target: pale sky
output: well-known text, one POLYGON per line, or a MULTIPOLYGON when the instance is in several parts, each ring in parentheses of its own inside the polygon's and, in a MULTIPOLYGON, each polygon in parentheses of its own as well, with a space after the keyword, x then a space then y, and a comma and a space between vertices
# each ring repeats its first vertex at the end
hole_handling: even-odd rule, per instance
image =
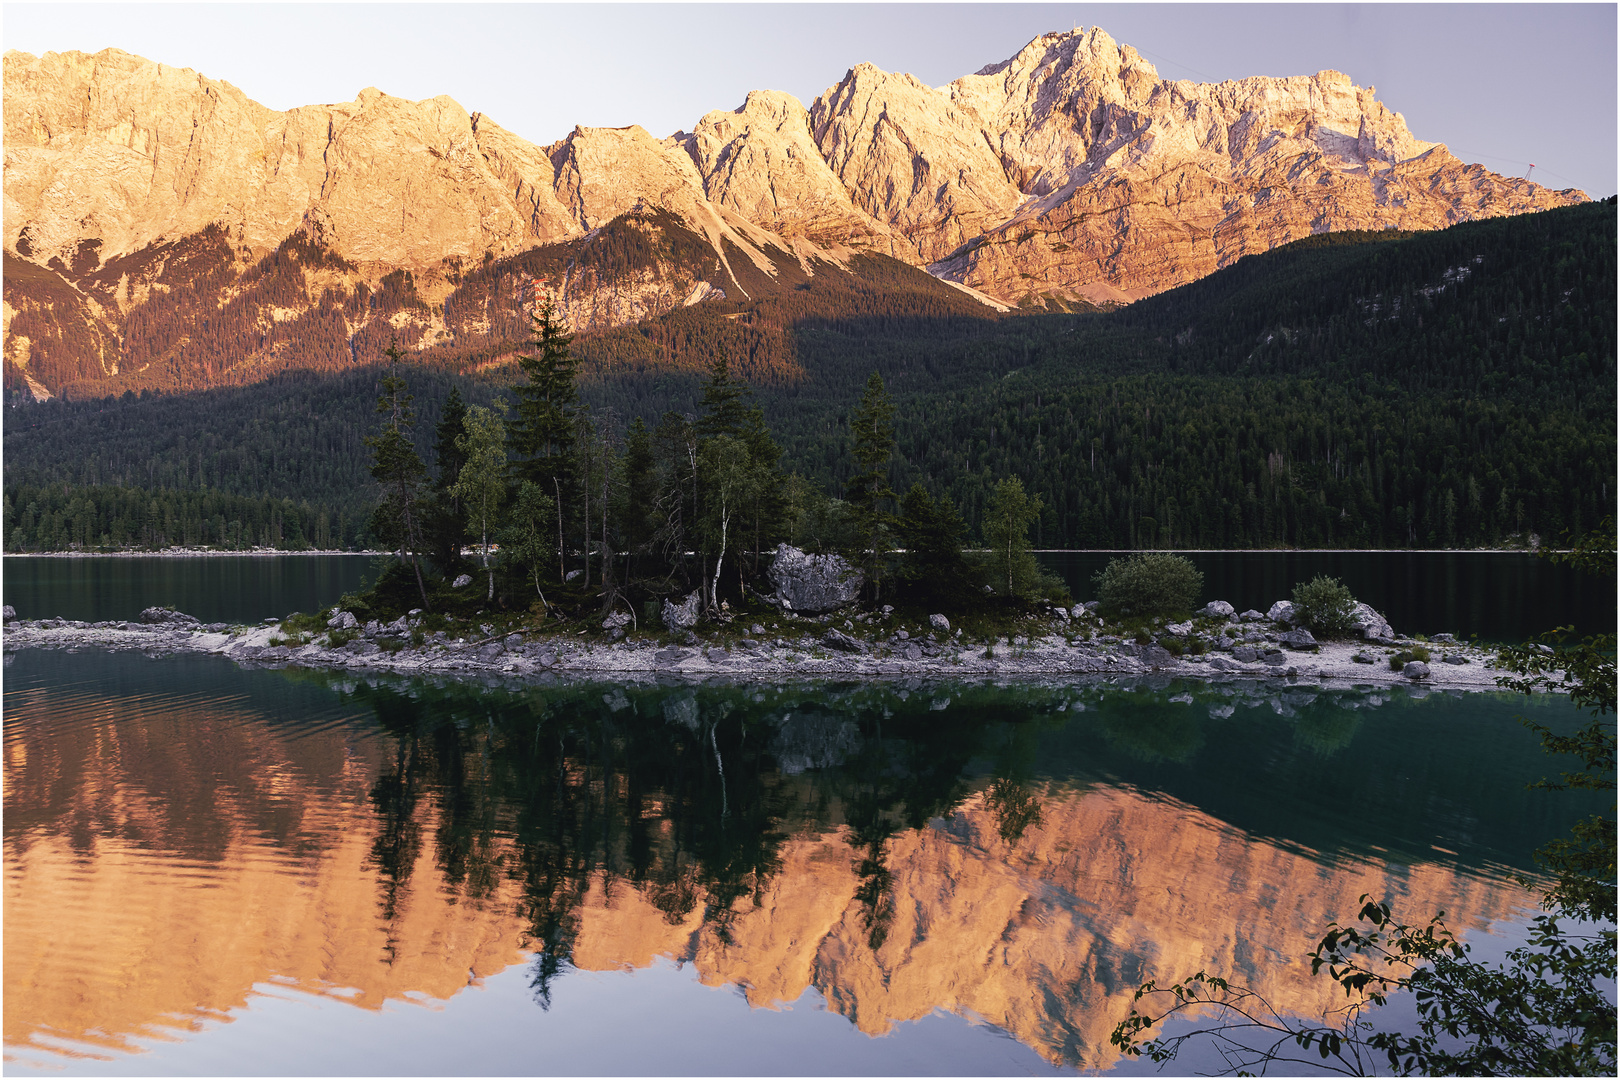
POLYGON ((410 99, 446 94, 533 142, 548 145, 574 127, 640 124, 659 138, 690 127, 708 110, 736 108, 751 88, 786 90, 809 103, 861 60, 910 73, 935 87, 1008 57, 1041 32, 1095 24, 1139 51, 1166 77, 1203 81, 1339 69, 1404 116, 1416 138, 1446 143, 1458 157, 1515 176, 1536 162, 1533 178, 1554 188, 1576 186, 1596 198, 1616 194, 1617 9, 1614 4, 786 4, 326 4, 74 4, 0 4, 3 47, 31 52, 118 48, 232 83, 273 109, 350 100, 367 85, 410 99))

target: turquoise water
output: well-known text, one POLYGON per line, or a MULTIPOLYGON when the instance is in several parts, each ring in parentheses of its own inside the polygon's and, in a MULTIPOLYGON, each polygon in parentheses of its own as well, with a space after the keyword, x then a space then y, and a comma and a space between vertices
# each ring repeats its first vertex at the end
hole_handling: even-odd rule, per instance
POLYGON ((295 611, 312 612, 375 579, 375 557, 362 555, 258 555, 250 556, 144 557, 74 557, 4 556, 4 602, 14 607, 21 618, 63 618, 88 621, 135 619, 146 606, 169 606, 207 621, 250 622, 295 611))
POLYGON ((1300 1012, 1336 1003, 1302 960, 1328 920, 1351 918, 1361 892, 1385 896, 1416 920, 1443 908, 1452 924, 1486 944, 1519 932, 1535 899, 1513 879, 1534 869, 1531 851, 1603 801, 1527 789, 1550 765, 1516 714, 1568 728, 1581 719, 1566 701, 1397 690, 1323 692, 1280 683, 1216 687, 1159 678, 1087 683, 683 684, 431 682, 293 670, 242 670, 219 658, 26 651, 5 656, 5 1016, 8 1072, 86 1074, 1005 1074, 1118 1068, 1107 1038, 1141 979, 1220 970, 1300 1012))

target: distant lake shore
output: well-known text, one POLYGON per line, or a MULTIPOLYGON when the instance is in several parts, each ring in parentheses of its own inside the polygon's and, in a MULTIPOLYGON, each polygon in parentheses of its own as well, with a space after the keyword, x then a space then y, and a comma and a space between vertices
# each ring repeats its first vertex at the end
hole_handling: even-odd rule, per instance
POLYGON ((393 552, 367 550, 319 549, 291 550, 268 548, 257 548, 244 550, 200 549, 181 548, 149 549, 124 548, 120 549, 36 552, 6 552, 5 558, 185 558, 208 557, 269 557, 292 556, 386 556, 393 552))
MULTIPOLYGON (((1030 549, 1035 554, 1093 554, 1126 555, 1145 553, 1190 554, 1529 554, 1564 549, 1508 547, 1488 548, 1408 548, 1386 549, 1280 547, 1276 548, 1214 549, 1030 549)), ((265 548, 241 550, 174 548, 156 549, 118 548, 96 550, 5 552, 7 558, 57 558, 142 557, 155 558, 353 555, 384 556, 395 554, 390 551, 330 549, 312 549, 296 550, 265 548)), ((969 551, 986 551, 970 547, 969 551)))

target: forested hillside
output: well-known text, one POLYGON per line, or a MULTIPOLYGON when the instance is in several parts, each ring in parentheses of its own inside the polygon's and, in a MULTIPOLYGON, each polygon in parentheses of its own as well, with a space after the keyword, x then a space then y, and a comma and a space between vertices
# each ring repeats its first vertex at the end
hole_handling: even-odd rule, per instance
MULTIPOLYGON (((912 270, 806 278, 750 304, 702 305, 575 342, 582 364, 582 396, 608 430, 696 407, 701 367, 719 349, 744 362, 789 467, 839 493, 851 470, 847 418, 870 371, 881 373, 898 408, 895 491, 919 480, 937 494, 951 494, 973 527, 997 479, 1016 475, 1046 504, 1036 538, 1043 546, 1468 546, 1586 527, 1614 511, 1616 219, 1613 201, 1414 234, 1328 234, 1245 259, 1201 281, 1110 313, 989 316, 987 308, 954 308, 912 270), (916 311, 891 298, 910 288, 916 311)), ((373 425, 376 374, 355 370, 336 378, 297 373, 241 389, 15 407, 6 414, 6 485, 124 485, 303 500, 344 521, 361 521, 374 498, 362 438, 373 425)), ((437 409, 452 383, 474 404, 503 395, 511 365, 411 370, 424 454, 437 409)))

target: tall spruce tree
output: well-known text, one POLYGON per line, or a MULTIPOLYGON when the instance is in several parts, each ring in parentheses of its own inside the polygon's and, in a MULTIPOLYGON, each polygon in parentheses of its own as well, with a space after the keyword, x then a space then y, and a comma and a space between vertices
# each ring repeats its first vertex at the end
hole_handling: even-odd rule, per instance
POLYGON ((515 453, 514 469, 519 479, 531 481, 553 497, 555 503, 559 580, 564 579, 564 518, 573 496, 575 424, 578 397, 576 385, 577 361, 568 351, 572 338, 549 298, 539 313, 531 316, 534 335, 529 344, 534 353, 518 357, 523 380, 512 387, 517 400, 508 440, 515 453))
POLYGON ((452 386, 441 407, 441 418, 435 429, 436 478, 431 504, 424 518, 429 556, 448 576, 461 561, 461 547, 466 535, 466 509, 455 490, 465 456, 456 443, 463 436, 467 407, 457 386, 452 386))
POLYGON ((372 531, 398 549, 400 559, 412 567, 424 608, 430 607, 418 558, 422 543, 420 484, 426 472, 410 436, 414 421, 413 398, 398 370, 403 354, 395 341, 384 351, 390 364, 380 383, 380 391, 375 411, 385 417, 381 432, 364 440, 372 452, 371 476, 383 486, 383 499, 372 515, 372 531))
POLYGON ((861 401, 850 420, 857 471, 846 484, 846 499, 860 530, 863 550, 857 553, 877 596, 881 594, 881 573, 888 547, 889 532, 894 520, 888 508, 896 497, 889 484, 889 466, 895 445, 894 408, 881 377, 875 370, 870 376, 861 401))
POLYGON ((970 597, 969 568, 963 553, 967 527, 949 496, 934 500, 920 484, 914 484, 902 501, 902 515, 897 528, 908 551, 902 562, 901 576, 909 592, 919 599, 957 604, 970 597))

